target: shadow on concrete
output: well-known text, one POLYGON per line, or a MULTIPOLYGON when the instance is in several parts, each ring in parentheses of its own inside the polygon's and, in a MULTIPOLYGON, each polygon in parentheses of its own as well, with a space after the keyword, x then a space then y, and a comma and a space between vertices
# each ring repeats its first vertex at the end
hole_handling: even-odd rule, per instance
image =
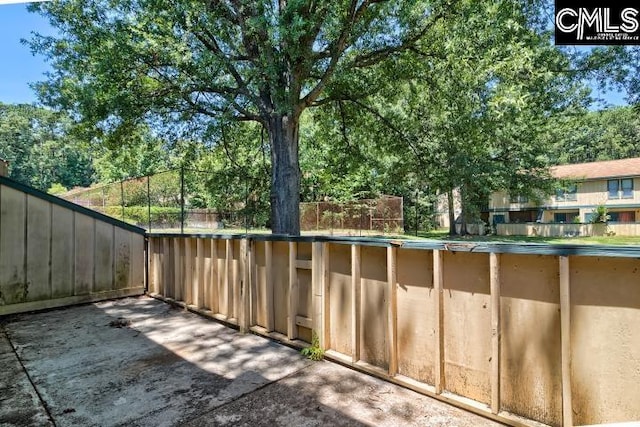
MULTIPOLYGON (((20 315, 7 319, 4 329, 56 426, 98 425, 102 426, 251 425, 448 425, 442 420, 454 420, 456 425, 496 425, 489 421, 399 387, 328 362, 313 363, 306 360, 296 351, 255 335, 243 335, 220 324, 152 299, 141 297, 106 302, 35 314, 20 315)), ((0 418, 0 425, 43 425, 37 421, 18 423, 0 418)), ((0 394, 1 403, 7 397, 0 394)))

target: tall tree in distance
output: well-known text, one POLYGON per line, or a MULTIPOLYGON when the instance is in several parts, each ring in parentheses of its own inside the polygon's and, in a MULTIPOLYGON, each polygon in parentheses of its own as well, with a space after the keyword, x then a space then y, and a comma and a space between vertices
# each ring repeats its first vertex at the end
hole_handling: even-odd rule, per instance
POLYGON ((299 234, 300 167, 298 158, 300 116, 305 109, 320 102, 339 74, 375 66, 411 49, 445 14, 451 12, 455 1, 389 0, 222 0, 218 1, 166 0, 60 0, 30 6, 49 17, 52 24, 60 30, 58 37, 37 36, 31 43, 32 49, 50 57, 54 70, 46 83, 39 85, 40 98, 47 104, 70 110, 79 115, 86 125, 116 138, 145 119, 157 127, 187 122, 201 128, 230 121, 256 121, 268 131, 271 159, 271 225, 274 233, 299 234))
POLYGON ((42 190, 46 191, 55 183, 67 188, 90 185, 94 174, 91 151, 87 144, 70 133, 73 123, 67 115, 28 104, 0 104, 0 158, 10 161, 9 177, 42 190))
MULTIPOLYGON (((349 157, 384 159, 386 161, 366 161, 368 167, 378 167, 377 181, 386 176, 393 177, 385 183, 387 189, 392 180, 403 180, 407 185, 397 193, 411 198, 420 191, 459 197, 461 201, 460 229, 464 234, 465 222, 477 222, 490 194, 502 188, 531 198, 554 187, 548 171, 553 139, 550 135, 560 120, 575 109, 582 111, 585 96, 580 74, 571 72, 571 59, 555 46, 548 32, 535 28, 531 21, 539 11, 526 9, 534 3, 515 0, 462 0, 456 3, 455 13, 440 21, 405 54, 399 55, 393 64, 381 64, 365 78, 345 79, 341 87, 330 89, 343 91, 320 111, 316 134, 323 135, 336 149, 340 169, 360 162, 349 157), (353 81, 376 81, 378 92, 361 96, 362 87, 353 81), (377 152, 370 146, 363 150, 362 136, 366 134, 377 152), (400 82, 393 80, 397 74, 405 78, 400 82)), ((451 234, 456 234, 455 222, 450 220, 451 234)), ((370 181, 363 179, 364 184, 370 187, 370 181)), ((350 177, 349 183, 358 182, 350 177)))

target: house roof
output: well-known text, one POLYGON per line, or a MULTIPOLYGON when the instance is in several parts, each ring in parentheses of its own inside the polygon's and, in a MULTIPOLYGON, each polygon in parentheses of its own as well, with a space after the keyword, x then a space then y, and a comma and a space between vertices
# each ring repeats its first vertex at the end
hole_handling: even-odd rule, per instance
POLYGON ((554 177, 561 179, 596 179, 620 177, 640 176, 640 157, 617 160, 603 161, 586 163, 563 165, 556 166, 551 168, 551 172, 554 177))

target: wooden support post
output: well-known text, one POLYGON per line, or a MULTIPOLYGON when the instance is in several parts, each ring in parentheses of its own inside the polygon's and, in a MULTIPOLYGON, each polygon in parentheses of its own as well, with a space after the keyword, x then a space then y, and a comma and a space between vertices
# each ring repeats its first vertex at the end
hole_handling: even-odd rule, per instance
POLYGON ((265 241, 265 298, 266 328, 269 333, 275 330, 274 296, 274 291, 272 269, 272 251, 273 243, 270 241, 265 241))
POLYGON ((324 348, 324 318, 322 310, 323 304, 324 274, 323 265, 323 247, 321 242, 312 242, 312 311, 313 331, 318 338, 320 348, 324 348))
POLYGON ((170 240, 167 238, 163 238, 162 251, 162 294, 166 297, 174 297, 171 294, 171 288, 170 283, 172 278, 170 276, 170 270, 169 266, 172 261, 169 256, 170 254, 169 248, 170 240))
POLYGON ((387 270, 388 300, 388 346, 389 376, 393 377, 397 374, 398 370, 397 325, 397 247, 391 246, 387 248, 387 270))
POLYGON ((352 362, 355 363, 360 360, 360 339, 361 333, 360 329, 361 295, 361 246, 353 244, 351 246, 351 297, 352 301, 351 312, 352 336, 352 362))
POLYGON ((491 412, 498 415, 500 408, 500 354, 501 338, 500 315, 500 295, 501 291, 500 274, 500 255, 495 253, 489 253, 490 269, 490 283, 491 327, 491 354, 491 412))
POLYGON ((184 303, 188 305, 193 304, 193 269, 194 255, 192 250, 191 239, 186 237, 183 241, 185 246, 184 267, 183 293, 182 294, 184 303))
POLYGON ((156 239, 152 237, 149 237, 148 242, 148 255, 149 264, 148 268, 150 273, 150 282, 148 285, 149 292, 152 294, 158 293, 157 282, 158 284, 157 271, 157 257, 155 253, 156 249, 156 239))
POLYGON ((225 294, 226 298, 226 313, 223 313, 227 319, 232 317, 233 306, 232 267, 232 241, 228 238, 225 242, 225 258, 224 263, 225 267, 224 272, 224 278, 223 285, 226 290, 225 294))
POLYGON ((233 272, 232 278, 233 300, 233 310, 234 316, 239 324, 241 316, 242 316, 241 311, 242 302, 241 291, 241 286, 243 278, 241 268, 242 250, 239 244, 239 248, 238 253, 239 254, 238 258, 234 263, 235 241, 237 240, 232 240, 232 249, 231 256, 233 272))
POLYGON ((211 290, 210 295, 211 299, 210 304, 210 308, 213 314, 218 314, 219 312, 220 279, 221 277, 219 266, 218 253, 218 240, 211 238, 211 255, 212 259, 211 280, 211 290))
POLYGON ((322 258, 323 265, 322 269, 323 273, 323 279, 322 277, 323 285, 322 311, 323 325, 323 336, 322 340, 323 344, 323 350, 327 350, 331 347, 330 337, 331 339, 330 330, 330 261, 330 243, 323 243, 322 258))
POLYGON ((258 284, 257 249, 256 241, 250 238, 248 248, 249 252, 248 256, 249 270, 249 294, 250 300, 249 307, 250 311, 249 316, 249 327, 252 327, 258 324, 257 319, 257 298, 258 294, 257 290, 258 284))
POLYGON ((200 304, 201 308, 206 308, 211 310, 211 295, 213 287, 212 275, 213 263, 213 257, 212 259, 213 252, 211 246, 211 239, 202 239, 203 255, 204 262, 203 263, 203 289, 202 298, 200 304))
POLYGON ((250 268, 248 260, 249 254, 248 240, 244 238, 240 240, 240 257, 239 262, 240 268, 239 277, 240 281, 239 286, 240 300, 240 304, 238 316, 238 324, 241 333, 245 333, 249 331, 250 300, 249 284, 250 274, 249 270, 250 268))
POLYGON ((559 256, 560 290, 561 335, 561 357, 562 381, 563 427, 569 427, 573 426, 572 400, 571 373, 571 350, 570 297, 570 268, 569 257, 565 256, 559 256))
POLYGON ((202 308, 204 305, 204 243, 203 239, 199 238, 196 241, 196 269, 194 295, 194 305, 199 308, 202 308))
POLYGON ((287 334, 289 339, 293 339, 297 338, 297 331, 296 318, 298 310, 298 285, 296 265, 297 255, 297 243, 293 242, 289 242, 289 289, 288 312, 288 323, 287 334))
POLYGON ((443 325, 444 321, 443 310, 443 288, 444 284, 443 259, 443 254, 441 250, 433 250, 433 259, 434 289, 436 294, 434 311, 435 315, 436 342, 435 345, 435 390, 436 394, 441 394, 445 388, 444 355, 444 334, 443 325))
POLYGON ((173 239, 174 257, 173 261, 174 267, 174 293, 173 297, 177 300, 182 299, 182 281, 183 283, 182 276, 181 253, 180 243, 182 239, 176 238, 173 239))

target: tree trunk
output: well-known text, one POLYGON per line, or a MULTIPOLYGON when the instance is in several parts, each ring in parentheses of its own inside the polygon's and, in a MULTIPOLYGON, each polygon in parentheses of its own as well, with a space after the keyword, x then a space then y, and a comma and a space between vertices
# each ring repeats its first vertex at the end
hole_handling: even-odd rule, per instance
POLYGON ((461 209, 460 220, 461 218, 460 225, 460 236, 464 236, 468 234, 467 229, 467 210, 466 208, 468 204, 466 199, 467 195, 467 191, 465 186, 461 185, 459 190, 460 194, 460 201, 461 209))
POLYGON ((271 204, 271 223, 272 233, 277 234, 300 235, 300 227, 299 203, 300 197, 300 173, 298 153, 299 141, 299 118, 281 114, 273 114, 268 118, 267 125, 271 147, 271 161, 272 165, 270 198, 271 204))
POLYGON ((456 221, 454 207, 455 209, 453 190, 448 190, 447 195, 448 208, 449 222, 450 223, 449 230, 449 235, 453 236, 457 234, 456 225, 456 221))

